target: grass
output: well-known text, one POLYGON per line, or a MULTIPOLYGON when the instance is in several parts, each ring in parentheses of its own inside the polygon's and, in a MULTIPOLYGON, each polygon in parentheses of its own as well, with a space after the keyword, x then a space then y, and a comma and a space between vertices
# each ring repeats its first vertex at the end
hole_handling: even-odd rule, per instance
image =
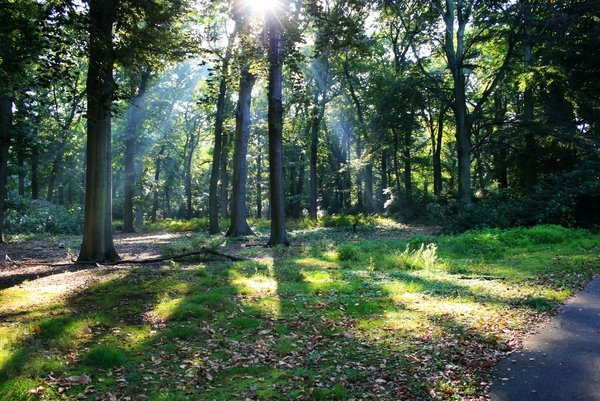
MULTIPOLYGON (((239 254, 253 260, 235 263, 214 258, 122 270, 74 294, 62 297, 57 289, 37 288, 30 283, 0 290, 0 398, 12 401, 34 399, 41 390, 45 400, 88 400, 145 396, 148 400, 243 399, 276 399, 345 400, 360 397, 386 400, 409 399, 462 399, 482 395, 491 363, 498 353, 512 349, 512 338, 529 329, 589 281, 599 271, 600 236, 585 231, 546 226, 524 229, 473 231, 455 237, 424 235, 405 237, 392 221, 360 218, 358 234, 339 226, 354 221, 337 217, 313 225, 301 220, 290 231, 290 238, 303 246, 286 248, 237 248, 239 254), (57 377, 79 377, 90 374, 92 387, 61 384, 57 377)), ((171 252, 223 242, 195 232, 186 239, 174 236, 171 252)), ((171 229, 196 229, 199 223, 169 223, 171 229)), ((253 241, 263 241, 267 235, 258 231, 253 241)))

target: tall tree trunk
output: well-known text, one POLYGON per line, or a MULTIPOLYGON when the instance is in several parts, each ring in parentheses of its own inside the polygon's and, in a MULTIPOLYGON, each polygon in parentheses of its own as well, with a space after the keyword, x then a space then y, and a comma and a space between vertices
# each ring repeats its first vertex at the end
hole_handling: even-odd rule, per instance
POLYGON ((144 98, 147 87, 147 83, 151 72, 150 68, 140 69, 140 80, 139 87, 136 83, 136 73, 130 73, 130 95, 133 99, 130 117, 126 131, 125 152, 124 202, 124 219, 123 232, 130 233, 135 232, 134 223, 133 199, 135 193, 134 189, 136 178, 135 158, 138 133, 138 127, 141 120, 144 98))
POLYGON ((112 39, 116 5, 114 0, 89 0, 89 15, 92 26, 90 30, 89 61, 86 87, 87 101, 87 153, 85 217, 83 240, 78 261, 112 262, 120 259, 114 246, 112 229, 111 166, 111 111, 113 92, 115 88, 113 77, 113 48, 112 39))
POLYGON ((305 170, 304 158, 302 152, 300 155, 299 173, 295 185, 295 190, 296 198, 293 205, 292 216, 295 219, 299 219, 301 212, 301 207, 302 205, 301 200, 303 189, 305 170))
POLYGON ((38 193, 38 178, 39 156, 39 150, 37 145, 34 145, 32 150, 31 163, 31 196, 33 200, 37 200, 39 196, 38 193))
MULTIPOLYGON (((464 43, 464 34, 471 12, 471 3, 465 4, 458 2, 458 10, 455 9, 453 0, 445 0, 446 8, 442 14, 445 24, 445 30, 444 49, 449 69, 452 75, 454 90, 454 111, 456 126, 456 131, 455 135, 458 166, 458 197, 462 202, 471 203, 470 174, 470 157, 471 149, 470 132, 466 92, 466 81, 463 62, 465 52, 464 43), (455 37, 454 32, 455 11, 458 18, 458 26, 455 37)), ((442 6, 438 3, 437 7, 441 12, 442 6)))
POLYGON ((222 136, 222 146, 220 176, 221 176, 220 183, 221 181, 220 192, 220 200, 221 218, 229 218, 229 174, 228 170, 229 154, 229 137, 225 132, 222 136))
MULTIPOLYGON (((237 36, 239 29, 239 25, 236 17, 236 25, 230 38, 226 52, 222 60, 219 89, 214 132, 214 143, 212 165, 209 186, 209 234, 216 234, 221 232, 219 225, 219 195, 218 186, 221 175, 220 168, 222 163, 221 159, 222 155, 223 139, 223 126, 225 118, 225 108, 228 86, 227 88, 228 73, 231 56, 231 48, 237 36)), ((237 14, 239 5, 236 2, 234 10, 237 14)))
POLYGON ((256 183, 256 218, 258 219, 262 218, 262 151, 261 144, 259 139, 257 147, 257 157, 256 164, 257 162, 256 183))
POLYGON ((281 27, 281 14, 276 6, 271 10, 267 11, 266 22, 268 41, 268 58, 269 62, 268 81, 268 116, 269 150, 270 196, 271 232, 267 245, 271 246, 282 245, 289 245, 285 227, 285 204, 283 170, 283 155, 282 142, 283 120, 282 87, 282 73, 283 69, 281 27))
POLYGON ((411 147, 411 132, 407 129, 404 134, 403 158, 404 162, 404 181, 406 196, 406 207, 410 213, 413 205, 412 192, 412 170, 411 147))
POLYGON ((57 179, 58 171, 62 162, 62 160, 66 143, 66 138, 61 139, 53 161, 50 176, 48 183, 48 190, 46 198, 46 202, 52 202, 56 183, 57 179))
POLYGON ((247 164, 246 160, 247 154, 248 141, 250 133, 250 113, 252 89, 256 79, 255 75, 249 72, 249 66, 247 65, 242 68, 240 79, 238 106, 236 112, 236 127, 234 143, 233 168, 233 183, 230 226, 225 236, 234 237, 254 234, 247 222, 246 215, 246 196, 247 174, 247 164))
POLYGON ((199 134, 195 135, 193 132, 190 134, 189 145, 189 152, 187 155, 184 165, 185 188, 186 206, 186 219, 191 220, 193 216, 192 193, 192 165, 193 157, 199 138, 199 134))
POLYGON ((166 150, 167 130, 163 137, 163 142, 159 151, 157 157, 155 161, 155 175, 154 180, 153 199, 153 203, 151 215, 151 220, 153 224, 157 221, 157 217, 159 205, 159 190, 158 186, 160 177, 161 169, 161 162, 163 157, 166 150))
POLYGON ((437 136, 433 141, 434 145, 433 158, 433 165, 434 187, 434 194, 437 196, 441 196, 443 190, 442 171, 441 154, 443 142, 443 135, 445 116, 445 109, 440 111, 440 115, 438 116, 437 127, 437 136))
POLYGON ((383 149, 381 155, 381 184, 380 188, 381 200, 378 206, 379 210, 383 211, 387 200, 387 196, 386 196, 388 184, 387 177, 388 169, 387 165, 388 159, 387 149, 383 149))
POLYGON ((6 190, 7 178, 7 170, 10 144, 11 140, 12 120, 12 113, 13 97, 9 90, 4 93, 0 92, 0 242, 5 243, 4 226, 4 209, 7 192, 6 190))
POLYGON ((329 67, 329 62, 327 56, 322 56, 314 62, 315 80, 316 85, 319 89, 315 91, 313 105, 311 127, 310 162, 310 206, 309 215, 312 220, 316 220, 317 216, 317 201, 318 197, 317 188, 317 166, 318 144, 318 135, 320 126, 324 116, 327 100, 327 90, 329 67))
MULTIPOLYGON (((48 187, 48 191, 46 201, 52 202, 55 187, 59 172, 62 168, 63 158, 68 140, 70 131, 80 106, 80 102, 85 95, 85 91, 73 97, 70 103, 70 111, 68 116, 65 121, 61 123, 58 117, 56 118, 59 126, 60 126, 61 136, 59 140, 59 145, 56 151, 54 160, 52 166, 48 187)), ((57 105, 56 107, 58 112, 59 105, 57 105)))
POLYGON ((398 200, 398 211, 401 215, 404 211, 403 196, 400 176, 399 165, 399 160, 398 156, 399 150, 399 141, 398 134, 396 129, 392 129, 393 135, 393 143, 394 147, 393 160, 393 165, 395 180, 396 187, 398 200))
POLYGON ((17 151, 18 176, 18 190, 19 196, 24 197, 25 193, 25 178, 26 174, 25 165, 25 152, 22 148, 17 151))
MULTIPOLYGON (((325 101, 324 97, 319 104, 319 94, 315 94, 315 107, 319 107, 317 114, 313 116, 311 127, 310 163, 310 206, 309 215, 311 220, 316 220, 317 216, 317 201, 318 197, 317 188, 317 165, 318 143, 318 136, 319 128, 325 112, 325 101)), ((325 96, 325 91, 323 91, 323 97, 325 96)))
MULTIPOLYGON (((365 174, 365 199, 367 206, 367 213, 373 213, 374 209, 373 205, 372 166, 370 158, 364 169, 360 169, 357 175, 358 209, 362 211, 363 210, 362 187, 362 175, 365 174)), ((344 63, 344 73, 348 82, 348 88, 356 110, 361 132, 356 134, 356 150, 357 156, 360 161, 363 157, 362 152, 362 142, 361 133, 366 140, 367 135, 365 131, 365 123, 361 104, 353 86, 348 68, 348 60, 346 59, 344 63)))
MULTIPOLYGON (((524 112, 523 119, 526 127, 525 142, 525 188, 526 194, 533 194, 537 183, 536 150, 536 142, 533 125, 534 115, 534 108, 533 89, 531 83, 527 82, 523 96, 524 104, 524 112)), ((531 27, 527 27, 525 38, 523 41, 524 55, 524 67, 527 71, 532 65, 532 48, 531 27)))

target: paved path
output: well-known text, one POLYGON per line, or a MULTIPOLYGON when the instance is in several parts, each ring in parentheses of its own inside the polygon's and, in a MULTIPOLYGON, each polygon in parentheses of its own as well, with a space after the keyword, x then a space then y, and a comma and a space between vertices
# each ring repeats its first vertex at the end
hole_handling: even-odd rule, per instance
POLYGON ((523 341, 523 349, 514 353, 495 367, 494 373, 497 378, 491 389, 491 401, 600 401, 600 277, 596 277, 585 289, 569 300, 549 322, 539 328, 539 332, 523 341))

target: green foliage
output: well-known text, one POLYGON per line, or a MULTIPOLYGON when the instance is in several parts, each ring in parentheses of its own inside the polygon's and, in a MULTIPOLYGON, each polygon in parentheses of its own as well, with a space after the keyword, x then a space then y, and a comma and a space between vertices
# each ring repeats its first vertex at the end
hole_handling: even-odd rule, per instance
POLYGON ((420 248, 412 250, 409 242, 403 252, 395 251, 390 255, 385 257, 385 266, 392 269, 415 270, 430 269, 434 267, 438 258, 437 255, 437 245, 430 243, 426 245, 421 243, 420 248))
POLYGON ((68 210, 66 207, 38 200, 32 201, 28 199, 12 195, 7 202, 7 209, 5 213, 5 229, 7 233, 12 234, 81 234, 83 230, 84 216, 82 208, 77 207, 68 210))
POLYGON ((362 252, 360 248, 356 245, 350 244, 341 244, 336 247, 335 253, 338 260, 343 261, 355 261, 360 260, 362 252))
MULTIPOLYGON (((273 250, 264 248, 250 250, 233 246, 228 252, 251 252, 256 259, 242 262, 212 261, 201 266, 181 261, 180 268, 133 269, 78 293, 75 299, 60 297, 61 309, 53 309, 33 301, 24 314, 12 316, 11 325, 0 326, 0 398, 19 383, 28 383, 18 391, 36 388, 44 378, 91 373, 97 394, 106 394, 118 388, 126 398, 142 392, 156 400, 180 400, 210 390, 211 398, 222 399, 246 392, 246 397, 292 400, 305 395, 307 386, 313 389, 311 399, 348 399, 365 393, 379 379, 368 372, 376 368, 386 375, 397 374, 415 378, 410 383, 413 398, 429 398, 432 390, 451 388, 445 380, 432 378, 452 360, 455 373, 462 378, 451 385, 455 391, 477 395, 480 388, 472 384, 485 379, 475 363, 506 349, 506 340, 528 328, 541 315, 556 308, 598 271, 597 255, 600 239, 588 231, 547 225, 529 228, 472 230, 456 236, 399 236, 397 231, 386 232, 375 223, 371 230, 351 236, 353 243, 339 244, 340 231, 334 227, 301 232, 307 247, 291 247, 273 257, 273 250), (208 379, 196 382, 195 394, 186 393, 177 385, 193 376, 208 379), (340 261, 337 252, 344 247, 354 259, 340 261), (448 344, 433 354, 426 344, 448 344), (428 361, 428 365, 418 365, 407 357, 428 361), (460 357, 466 353, 479 356, 465 361, 460 357), (173 378, 165 382, 157 378, 167 373, 173 378), (138 323, 149 316, 154 323, 138 323), (76 356, 77 365, 65 364, 76 356), (125 380, 128 386, 118 387, 125 380)), ((13 294, 26 288, 0 290, 0 301, 13 294)), ((58 400, 60 396, 45 390, 45 399, 58 400)), ((68 397, 75 396, 75 387, 66 391, 68 397)), ((15 393, 13 400, 25 399, 15 393)))

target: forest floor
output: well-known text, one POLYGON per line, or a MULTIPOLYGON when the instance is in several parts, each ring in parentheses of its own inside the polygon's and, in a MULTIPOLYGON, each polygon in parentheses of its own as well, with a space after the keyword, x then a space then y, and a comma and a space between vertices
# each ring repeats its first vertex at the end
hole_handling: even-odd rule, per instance
POLYGON ((345 228, 296 230, 290 232, 291 247, 264 248, 269 234, 259 234, 238 242, 191 232, 144 232, 131 234, 115 233, 114 242, 123 262, 116 265, 76 264, 81 237, 17 239, 0 246, 6 257, 0 263, 0 396, 11 401, 43 397, 47 400, 265 400, 269 399, 330 400, 488 400, 492 366, 521 344, 523 338, 556 311, 569 296, 584 286, 600 269, 600 236, 584 232, 574 234, 555 227, 539 233, 530 232, 469 234, 455 238, 438 237, 438 228, 390 225, 365 227, 357 233, 345 228), (245 259, 236 263, 223 256, 208 254, 150 263, 140 262, 206 248, 245 259))

